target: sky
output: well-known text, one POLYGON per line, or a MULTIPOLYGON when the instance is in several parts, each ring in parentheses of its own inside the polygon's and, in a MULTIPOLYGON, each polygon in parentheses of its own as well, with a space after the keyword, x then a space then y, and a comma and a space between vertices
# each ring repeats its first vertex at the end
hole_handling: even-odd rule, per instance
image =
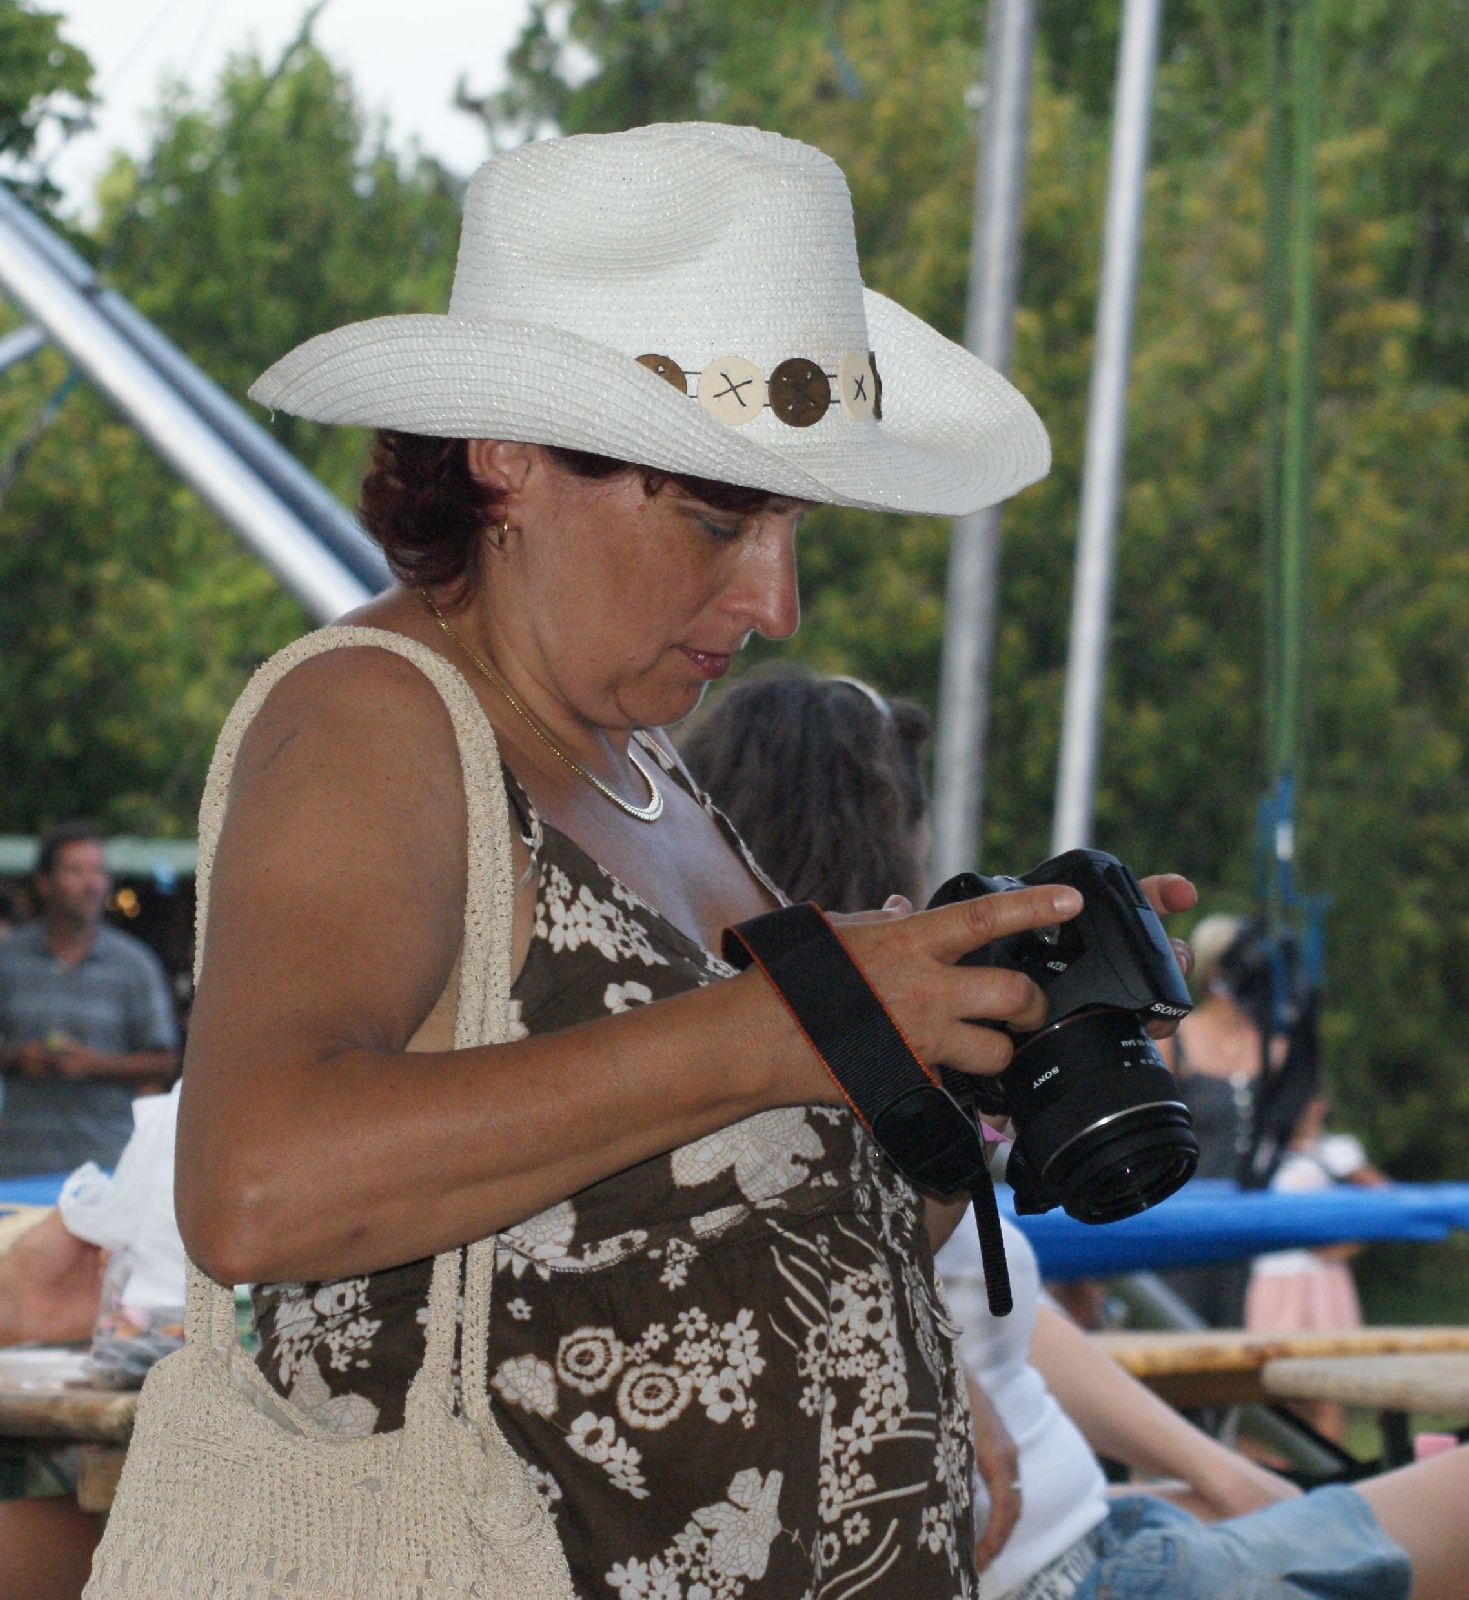
MULTIPOLYGON (((350 74, 370 111, 387 113, 393 145, 404 149, 412 138, 454 171, 468 173, 489 154, 483 129, 473 117, 451 107, 455 86, 462 74, 475 95, 502 85, 505 60, 529 9, 529 0, 328 0, 312 31, 317 44, 350 74)), ((92 60, 100 102, 94 113, 95 131, 77 136, 56 158, 50 173, 66 194, 69 209, 86 213, 91 186, 114 147, 138 154, 147 146, 145 112, 156 103, 159 80, 167 72, 207 90, 231 52, 254 42, 267 61, 273 61, 298 30, 309 0, 46 0, 38 8, 62 15, 62 35, 85 50, 92 60)))

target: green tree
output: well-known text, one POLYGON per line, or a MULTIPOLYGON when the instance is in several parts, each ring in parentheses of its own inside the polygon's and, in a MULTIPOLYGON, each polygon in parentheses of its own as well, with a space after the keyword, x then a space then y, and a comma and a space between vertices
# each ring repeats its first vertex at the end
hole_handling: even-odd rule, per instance
POLYGON ((61 14, 36 9, 25 0, 0 0, 0 172, 33 203, 45 204, 55 200, 59 193, 34 161, 45 134, 63 140, 84 124, 93 98, 91 64, 83 51, 60 36, 61 14))
MULTIPOLYGON (((299 608, 98 396, 82 387, 42 435, 0 505, 0 633, 8 640, 0 680, 0 830, 29 831, 65 815, 85 814, 123 830, 189 834, 213 737, 250 668, 308 625, 299 608)), ((291 345, 328 326, 387 310, 443 309, 457 228, 457 185, 434 163, 394 159, 382 128, 369 124, 341 73, 307 47, 277 73, 249 55, 230 62, 215 93, 200 102, 172 89, 159 109, 154 147, 140 163, 119 156, 100 185, 101 218, 90 244, 109 279, 227 390, 240 399, 254 375, 291 345)), ((276 431, 327 483, 350 499, 361 471, 364 434, 280 421, 276 431)), ((49 355, 23 380, 0 391, 0 429, 23 430, 65 369, 49 355)))

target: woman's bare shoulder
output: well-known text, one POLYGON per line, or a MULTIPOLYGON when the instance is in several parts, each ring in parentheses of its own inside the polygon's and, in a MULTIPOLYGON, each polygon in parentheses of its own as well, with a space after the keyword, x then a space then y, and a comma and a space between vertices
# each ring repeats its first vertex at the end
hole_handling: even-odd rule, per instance
POLYGON ((458 768, 457 752, 450 714, 436 686, 416 664, 389 648, 363 644, 338 647, 310 657, 295 665, 273 686, 243 738, 236 764, 236 780, 259 776, 288 756, 329 762, 345 776, 362 767, 380 771, 386 756, 394 767, 458 768))

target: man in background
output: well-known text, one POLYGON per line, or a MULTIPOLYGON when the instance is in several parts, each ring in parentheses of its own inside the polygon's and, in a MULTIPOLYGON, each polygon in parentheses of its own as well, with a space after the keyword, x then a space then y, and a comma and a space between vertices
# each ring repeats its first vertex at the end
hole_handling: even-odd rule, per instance
POLYGON ((94 830, 75 824, 55 829, 40 844, 34 885, 42 914, 0 945, 0 1177, 69 1171, 90 1159, 110 1169, 133 1131, 132 1098, 139 1088, 167 1085, 178 1066, 178 1030, 161 962, 142 942, 104 923, 103 912, 110 889, 101 839, 94 830))

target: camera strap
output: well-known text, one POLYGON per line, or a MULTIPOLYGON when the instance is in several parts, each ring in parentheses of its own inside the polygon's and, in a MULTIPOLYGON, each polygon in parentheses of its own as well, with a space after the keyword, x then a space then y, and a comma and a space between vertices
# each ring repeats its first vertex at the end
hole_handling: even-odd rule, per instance
POLYGON ((921 1061, 827 919, 815 905, 801 903, 763 914, 723 931, 724 959, 741 970, 755 964, 774 988, 857 1119, 902 1174, 915 1186, 947 1197, 965 1190, 973 1197, 991 1311, 998 1316, 1008 1314, 1012 1301, 996 1203, 979 1123, 945 1091, 935 1071, 921 1061))

